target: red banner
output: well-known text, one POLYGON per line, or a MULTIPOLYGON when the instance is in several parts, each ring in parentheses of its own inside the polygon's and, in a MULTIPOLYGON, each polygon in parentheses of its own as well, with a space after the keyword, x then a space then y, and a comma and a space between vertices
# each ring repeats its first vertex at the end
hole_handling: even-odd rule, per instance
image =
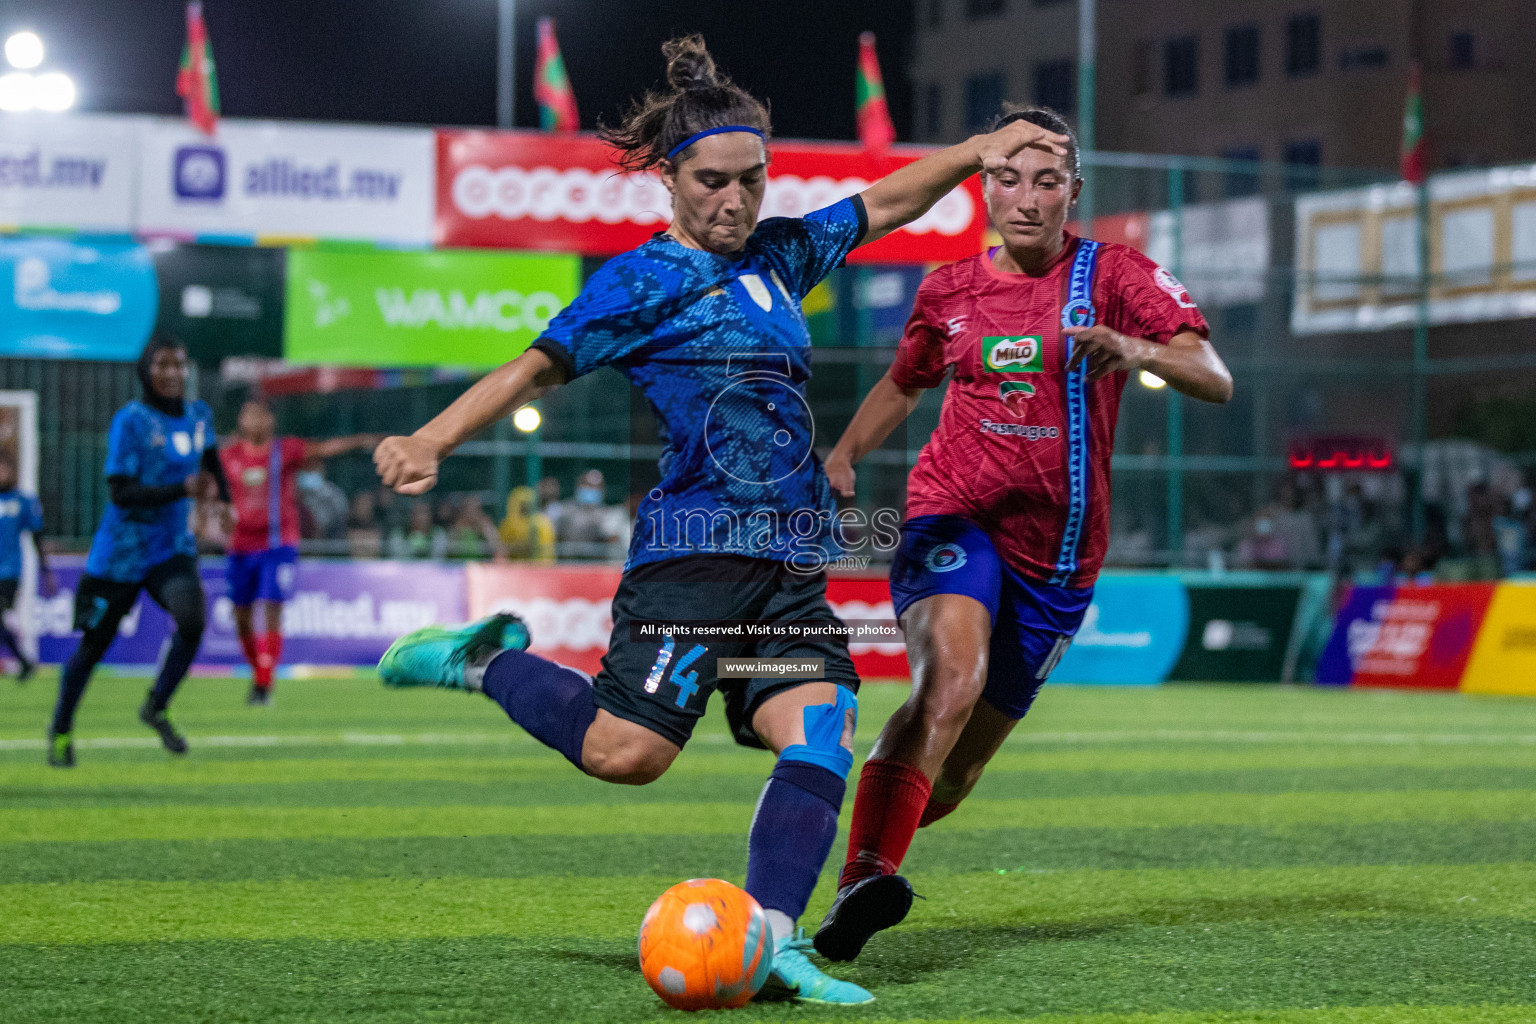
POLYGON ((1473 648, 1473 644, 1494 591, 1494 584, 1469 584, 1397 587, 1371 603, 1368 618, 1352 619, 1345 624, 1353 669, 1352 683, 1357 686, 1457 689, 1473 648))
MULTIPOLYGON (((435 240, 438 246, 492 247, 611 255, 634 248, 670 222, 670 197, 656 173, 625 173, 615 168, 612 151, 590 134, 555 136, 533 132, 438 131, 435 240)), ((879 178, 927 154, 926 147, 897 147, 880 157, 853 145, 775 141, 761 217, 801 216, 863 190, 879 178)), ((850 254, 850 262, 899 263, 951 262, 981 251, 986 218, 978 177, 973 176, 914 223, 850 254)))
MULTIPOLYGON (((540 566, 472 563, 467 566, 467 602, 472 619, 498 611, 513 611, 527 620, 533 639, 531 651, 593 675, 599 671, 612 629, 610 606, 621 576, 614 566, 540 566)), ((827 597, 836 614, 846 622, 892 620, 892 610, 885 577, 831 578, 827 597)), ((904 643, 850 645, 850 651, 861 679, 906 678, 908 674, 904 643)))

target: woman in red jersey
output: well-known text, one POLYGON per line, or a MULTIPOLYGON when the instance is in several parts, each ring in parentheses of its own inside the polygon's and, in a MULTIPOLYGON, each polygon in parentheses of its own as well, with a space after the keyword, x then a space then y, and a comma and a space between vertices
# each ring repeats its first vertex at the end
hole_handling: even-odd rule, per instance
MULTIPOLYGON (((1130 247, 1078 238, 1063 228, 1081 185, 1075 135, 1066 156, 1025 149, 983 179, 985 203, 1002 245, 933 272, 923 282, 893 365, 870 393, 824 465, 835 490, 852 496, 855 463, 878 446, 953 367, 939 422, 909 478, 907 516, 891 570, 892 605, 905 633, 914 686, 907 702, 889 719, 862 771, 838 896, 815 939, 816 948, 832 960, 853 959, 874 932, 900 922, 910 907, 913 890, 897 871, 917 828, 949 814, 974 787, 984 767, 1024 714, 1082 622, 1106 548, 1110 513, 1110 465, 1119 399, 1129 372, 1146 369, 1185 395, 1219 404, 1231 398, 1232 377, 1208 340, 1208 324, 1175 277, 1130 247)), ((1041 107, 1004 114, 998 126, 1021 119, 1067 136, 1072 131, 1062 116, 1041 107)))

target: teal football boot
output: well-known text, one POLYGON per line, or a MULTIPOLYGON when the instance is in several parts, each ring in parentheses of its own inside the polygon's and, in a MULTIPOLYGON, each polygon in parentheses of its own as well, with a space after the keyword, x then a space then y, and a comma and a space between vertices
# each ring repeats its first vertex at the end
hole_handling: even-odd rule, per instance
POLYGON ((508 612, 463 625, 424 627, 399 638, 388 649, 379 662, 378 672, 385 685, 396 688, 426 686, 476 692, 480 690, 485 665, 500 650, 526 650, 531 640, 524 620, 508 612))
POLYGON ((781 993, 803 1002, 833 1005, 864 1005, 874 1002, 875 997, 868 991, 852 983, 832 978, 817 968, 806 955, 813 945, 801 929, 794 937, 784 939, 776 944, 769 980, 764 991, 770 995, 781 993))

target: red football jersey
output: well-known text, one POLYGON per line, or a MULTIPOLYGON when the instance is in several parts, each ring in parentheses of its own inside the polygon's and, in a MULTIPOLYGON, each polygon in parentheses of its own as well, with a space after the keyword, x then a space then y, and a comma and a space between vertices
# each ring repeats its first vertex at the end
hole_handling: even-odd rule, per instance
MULTIPOLYGON (((1026 578, 1074 587, 1092 586, 1104 561, 1110 516, 1110 469, 1119 402, 1128 375, 1120 372, 1086 384, 1081 391, 1082 430, 1069 430, 1067 347, 1060 330, 1079 239, 1069 234, 1060 257, 1040 276, 999 271, 988 252, 935 270, 922 283, 890 373, 902 389, 937 387, 951 365, 955 372, 942 404, 939 426, 925 445, 909 478, 907 517, 938 514, 964 516, 986 529, 1007 564, 1026 578), (1086 454, 1085 485, 1074 508, 1068 463, 1086 454), (1068 529, 1074 533, 1070 560, 1062 559, 1068 529)), ((1097 322, 1125 334, 1164 344, 1181 331, 1192 330, 1208 337, 1208 324, 1176 277, 1129 246, 1107 243, 1099 246, 1092 295, 1097 322)))
POLYGON ((220 455, 230 487, 235 524, 229 547, 230 552, 249 553, 275 547, 297 545, 300 537, 296 477, 306 457, 306 442, 297 438, 275 438, 268 445, 254 446, 240 439, 220 448, 220 455), (275 495, 271 489, 273 444, 277 445, 279 484, 275 495), (272 516, 275 509, 277 516, 277 529, 273 529, 272 516))

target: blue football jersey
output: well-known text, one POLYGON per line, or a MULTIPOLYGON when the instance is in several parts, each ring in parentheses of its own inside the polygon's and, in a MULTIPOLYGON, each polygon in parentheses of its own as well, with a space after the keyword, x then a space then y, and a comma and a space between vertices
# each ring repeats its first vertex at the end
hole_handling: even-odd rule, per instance
POLYGON ((43 529, 41 504, 35 496, 23 494, 13 489, 0 493, 0 580, 16 580, 21 576, 22 566, 21 534, 25 532, 40 533, 43 529))
POLYGON ((815 424, 804 394, 810 374, 810 339, 800 302, 857 245, 868 228, 861 200, 855 196, 801 218, 771 218, 760 223, 737 259, 689 248, 663 233, 604 264, 533 345, 549 354, 571 379, 611 364, 641 390, 657 414, 663 445, 660 482, 641 501, 625 568, 700 553, 743 555, 815 565, 840 553, 832 537, 833 496, 814 450, 815 424))
MULTIPOLYGON (((150 487, 177 484, 199 471, 202 451, 216 440, 210 407, 203 401, 186 401, 182 417, 172 417, 136 400, 115 414, 110 428, 105 476, 129 476, 150 487)), ((122 508, 110 502, 95 534, 86 565, 87 575, 127 582, 143 580, 150 569, 176 555, 197 553, 189 522, 191 498, 185 498, 157 507, 122 508)))

